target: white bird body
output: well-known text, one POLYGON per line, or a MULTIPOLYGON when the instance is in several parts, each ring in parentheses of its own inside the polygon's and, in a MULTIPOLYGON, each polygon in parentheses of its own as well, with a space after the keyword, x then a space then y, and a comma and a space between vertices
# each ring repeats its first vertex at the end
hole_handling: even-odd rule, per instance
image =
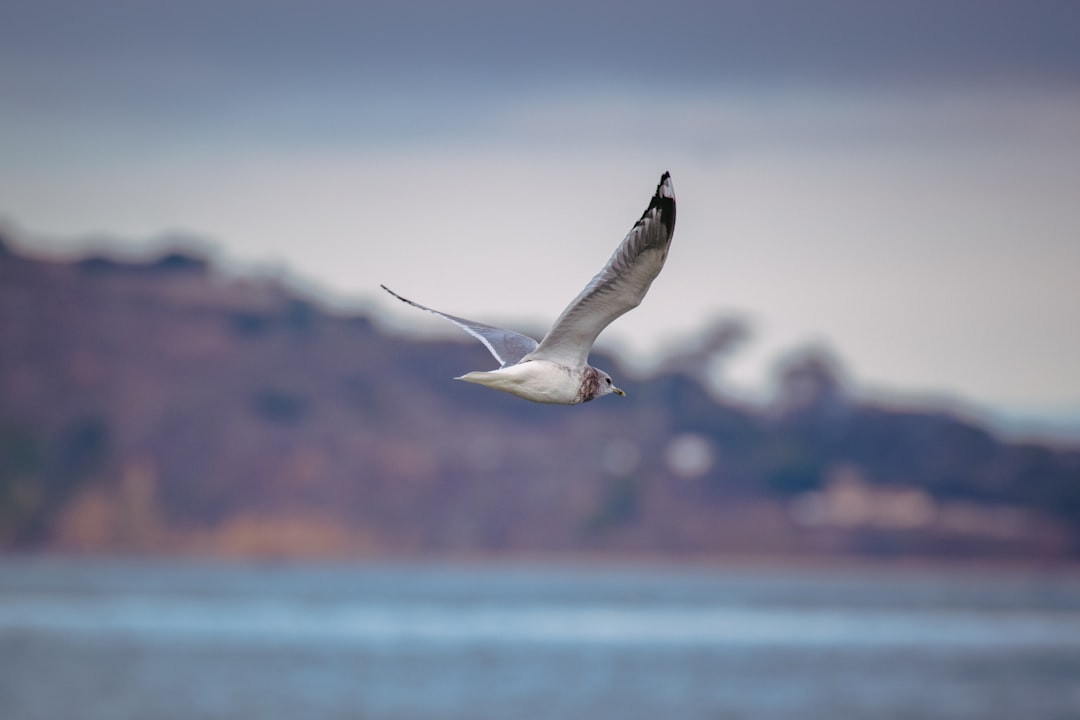
POLYGON ((572 368, 561 364, 545 360, 533 360, 490 371, 476 371, 468 373, 455 379, 478 384, 507 392, 538 403, 561 404, 576 404, 584 401, 580 393, 587 367, 572 368))
POLYGON ((625 396, 608 374, 587 364, 589 352, 598 335, 615 319, 639 305, 665 263, 675 224, 675 197, 670 175, 664 172, 648 207, 603 268, 567 307, 540 343, 527 336, 444 313, 399 296, 384 285, 383 289, 406 303, 449 320, 483 343, 501 365, 498 370, 470 372, 456 379, 483 385, 536 402, 558 404, 578 404, 612 393, 625 396))

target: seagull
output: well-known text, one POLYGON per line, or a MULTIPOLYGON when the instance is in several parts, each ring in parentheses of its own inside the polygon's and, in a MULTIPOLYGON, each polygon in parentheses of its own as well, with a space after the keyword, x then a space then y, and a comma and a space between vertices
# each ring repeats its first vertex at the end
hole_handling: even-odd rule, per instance
POLYGON ((626 393, 614 385, 609 374, 588 364, 588 355, 598 335, 614 320, 639 305, 664 265, 672 239, 676 215, 675 196, 670 174, 665 171, 646 210, 617 248, 605 266, 566 308, 540 342, 522 334, 447 314, 402 297, 385 286, 380 286, 399 300, 452 322, 483 343, 500 364, 497 370, 470 372, 455 379, 487 386, 538 403, 574 405, 613 393, 625 397, 626 393))

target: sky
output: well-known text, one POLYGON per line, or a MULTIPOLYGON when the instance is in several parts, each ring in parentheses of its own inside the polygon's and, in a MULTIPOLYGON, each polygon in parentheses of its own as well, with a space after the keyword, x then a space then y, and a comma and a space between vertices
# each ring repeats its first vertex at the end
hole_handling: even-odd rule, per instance
POLYGON ((370 309, 397 327, 456 332, 380 293, 379 284, 448 312, 539 334, 605 261, 644 208, 663 170, 672 172, 680 212, 669 262, 641 307, 617 321, 600 339, 632 365, 645 368, 693 340, 719 318, 738 317, 752 326, 753 338, 724 368, 728 382, 745 390, 764 387, 779 357, 801 346, 830 348, 859 388, 882 394, 950 398, 990 410, 1043 419, 1080 416, 1080 45, 1080 3, 987 0, 651 2, 336 2, 332 0, 191 0, 187 2, 7 0, 0 5, 0 224, 26 248, 52 253, 106 246, 134 251, 185 238, 209 249, 233 270, 283 274, 335 306, 370 309))

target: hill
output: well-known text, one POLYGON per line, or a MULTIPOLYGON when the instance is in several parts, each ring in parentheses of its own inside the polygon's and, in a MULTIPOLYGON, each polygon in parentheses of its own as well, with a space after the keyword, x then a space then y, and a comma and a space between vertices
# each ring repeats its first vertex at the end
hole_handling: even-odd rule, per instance
MULTIPOLYGON (((69 262, 29 257, 0 241, 0 549, 283 557, 341 557, 480 553, 961 557, 1074 559, 1080 550, 1080 449, 1004 441, 977 424, 937 409, 896 409, 851 398, 827 356, 811 352, 793 358, 782 372, 776 402, 758 408, 723 398, 701 380, 693 357, 675 358, 667 371, 621 383, 631 396, 570 407, 540 406, 449 378, 493 363, 477 343, 421 341, 392 335, 367 316, 334 313, 274 281, 226 277, 203 258, 176 251, 144 263, 97 256, 69 262)), ((596 363, 626 378, 615 359, 596 357, 596 363)))

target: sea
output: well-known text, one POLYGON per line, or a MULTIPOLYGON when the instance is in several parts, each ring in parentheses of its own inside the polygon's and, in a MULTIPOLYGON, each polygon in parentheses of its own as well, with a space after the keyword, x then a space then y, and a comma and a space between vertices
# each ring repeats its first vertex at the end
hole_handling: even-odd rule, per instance
POLYGON ((889 719, 1075 720, 1080 717, 1080 575, 1049 570, 747 568, 710 565, 530 563, 395 563, 352 565, 292 565, 13 557, 0 560, 0 717, 5 720, 234 719, 508 720, 581 719, 657 720, 734 719, 792 720, 889 719))

